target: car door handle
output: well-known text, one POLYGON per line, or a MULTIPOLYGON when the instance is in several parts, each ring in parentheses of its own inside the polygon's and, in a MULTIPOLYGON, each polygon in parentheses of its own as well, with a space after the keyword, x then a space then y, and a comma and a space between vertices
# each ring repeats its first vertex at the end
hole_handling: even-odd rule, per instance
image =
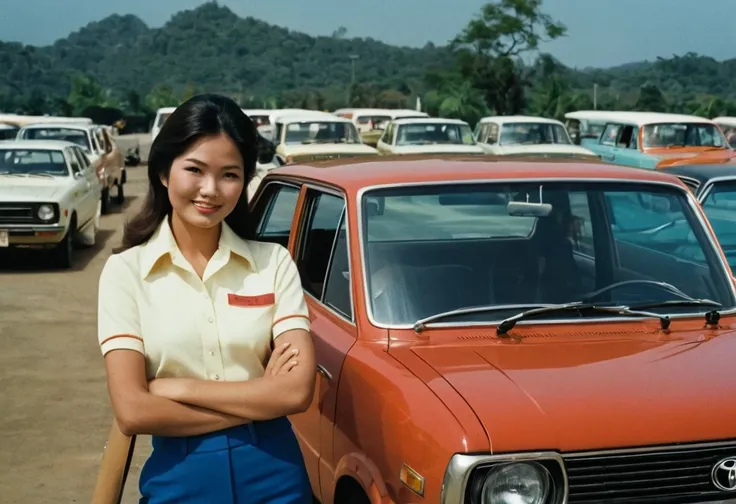
POLYGON ((317 364, 317 371, 324 377, 328 380, 332 381, 332 376, 330 372, 322 365, 321 364, 317 364))

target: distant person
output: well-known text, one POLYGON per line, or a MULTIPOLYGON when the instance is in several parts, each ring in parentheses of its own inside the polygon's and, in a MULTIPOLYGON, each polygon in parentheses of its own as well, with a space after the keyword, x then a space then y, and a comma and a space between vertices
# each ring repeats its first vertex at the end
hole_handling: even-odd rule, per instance
POLYGON ((280 245, 255 241, 245 188, 254 174, 258 153, 258 139, 255 126, 232 99, 217 95, 200 95, 179 106, 166 121, 152 145, 148 165, 149 190, 142 209, 125 227, 123 251, 110 257, 102 270, 99 286, 98 338, 105 361, 111 404, 123 435, 152 434, 153 452, 140 473, 141 503, 216 504, 311 503, 311 489, 301 452, 287 415, 303 412, 312 401, 316 368, 309 317, 298 271, 288 251, 280 245))

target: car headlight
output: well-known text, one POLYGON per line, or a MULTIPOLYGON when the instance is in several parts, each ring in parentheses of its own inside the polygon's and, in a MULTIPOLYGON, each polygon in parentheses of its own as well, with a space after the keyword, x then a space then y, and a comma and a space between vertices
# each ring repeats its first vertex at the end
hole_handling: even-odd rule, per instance
POLYGON ((482 488, 482 504, 545 504, 552 491, 553 483, 549 473, 542 465, 535 463, 522 462, 498 465, 489 471, 482 488))
POLYGON ((53 206, 48 204, 44 204, 39 206, 37 213, 38 218, 44 221, 48 221, 52 220, 55 216, 55 212, 53 206))

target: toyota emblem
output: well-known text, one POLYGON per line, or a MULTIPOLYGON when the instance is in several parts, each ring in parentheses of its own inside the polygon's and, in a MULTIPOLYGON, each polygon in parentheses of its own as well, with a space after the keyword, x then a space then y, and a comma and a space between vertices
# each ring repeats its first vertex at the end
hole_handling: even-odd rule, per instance
POLYGON ((716 488, 723 491, 730 492, 736 491, 736 457, 731 457, 722 460, 715 464, 711 473, 711 479, 716 488))

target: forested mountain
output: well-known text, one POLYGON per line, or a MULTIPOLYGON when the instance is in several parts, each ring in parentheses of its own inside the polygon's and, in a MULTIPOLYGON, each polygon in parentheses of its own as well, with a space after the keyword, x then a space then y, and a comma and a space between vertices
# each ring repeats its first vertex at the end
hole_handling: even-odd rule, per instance
MULTIPOLYGON (((91 106, 119 108, 129 114, 147 113, 159 106, 174 105, 193 93, 204 91, 224 92, 238 99, 244 107, 307 106, 321 109, 352 105, 411 106, 418 95, 432 112, 466 117, 492 113, 526 112, 557 117, 568 109, 592 107, 594 85, 599 108, 666 110, 708 114, 736 109, 736 59, 720 62, 693 54, 669 57, 651 62, 637 62, 609 69, 572 69, 543 53, 532 66, 524 66, 513 53, 491 52, 484 54, 458 53, 458 40, 472 46, 472 37, 482 36, 482 31, 468 32, 476 21, 495 26, 499 37, 508 36, 508 18, 502 16, 518 7, 516 0, 494 0, 484 7, 482 21, 473 20, 454 43, 440 48, 428 43, 424 48, 396 47, 371 39, 350 38, 344 28, 338 27, 332 36, 311 36, 251 18, 240 18, 227 8, 210 1, 195 9, 176 13, 162 28, 151 28, 134 15, 115 15, 92 23, 47 47, 35 47, 0 41, 0 110, 33 113, 79 113, 91 106)), ((546 19, 549 39, 565 34, 565 27, 546 19)), ((537 13, 542 0, 524 0, 537 13)))

